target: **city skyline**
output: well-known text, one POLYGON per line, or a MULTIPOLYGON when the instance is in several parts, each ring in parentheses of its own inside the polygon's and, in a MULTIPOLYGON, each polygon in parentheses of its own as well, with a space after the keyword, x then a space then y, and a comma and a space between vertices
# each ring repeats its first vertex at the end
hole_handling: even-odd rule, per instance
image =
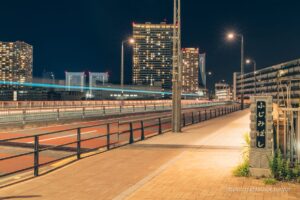
MULTIPOLYGON (((37 1, 21 2, 18 7, 12 2, 1 3, 4 11, 0 14, 3 20, 10 12, 10 18, 3 21, 2 30, 0 36, 0 41, 11 41, 22 40, 34 46, 34 76, 41 75, 44 69, 48 71, 53 71, 58 78, 62 79, 64 75, 64 70, 73 71, 109 71, 113 82, 119 82, 119 65, 120 44, 122 40, 132 35, 132 22, 143 23, 147 22, 158 23, 166 19, 167 23, 172 23, 172 1, 161 2, 157 1, 131 1, 124 2, 118 1, 101 3, 96 1, 88 1, 84 5, 80 3, 68 3, 71 1, 64 1, 59 4, 55 1, 41 3, 37 1), (23 20, 27 22, 26 27, 17 25, 23 20), (116 3, 121 6, 112 7, 116 3)), ((215 7, 212 3, 204 3, 185 1, 183 5, 183 47, 193 46, 200 48, 200 53, 207 53, 207 69, 215 72, 212 83, 224 79, 232 83, 232 71, 239 71, 239 43, 230 44, 225 39, 225 35, 228 30, 235 30, 245 35, 245 46, 246 56, 255 58, 258 64, 258 69, 279 63, 298 58, 299 53, 297 36, 300 32, 299 28, 295 22, 298 18, 293 10, 300 3, 290 3, 295 6, 288 6, 289 10, 285 9, 288 5, 278 1, 266 2, 252 1, 250 5, 246 3, 247 9, 242 10, 242 6, 235 1, 219 2, 215 7), (199 14, 196 10, 202 10, 199 14), (250 13, 256 13, 255 17, 250 13), (284 31, 289 29, 294 31, 284 31)), ((125 83, 131 82, 131 50, 127 50, 125 58, 125 83)), ((245 70, 250 71, 250 67, 245 70)))

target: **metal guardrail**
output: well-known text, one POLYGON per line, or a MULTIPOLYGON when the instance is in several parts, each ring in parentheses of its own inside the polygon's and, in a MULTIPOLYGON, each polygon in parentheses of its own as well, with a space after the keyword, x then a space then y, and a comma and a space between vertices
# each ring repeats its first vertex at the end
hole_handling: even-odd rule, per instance
MULTIPOLYGON (((88 118, 99 117, 109 115, 115 115, 131 113, 138 113, 147 112, 164 111, 171 110, 172 108, 171 104, 146 104, 142 105, 136 105, 114 106, 98 106, 76 107, 50 108, 40 108, 20 109, 16 109, 0 110, 0 124, 25 124, 29 122, 48 121, 56 121, 74 119, 84 119, 88 118)), ((222 105, 224 105, 228 102, 212 102, 210 103, 203 103, 183 104, 183 108, 189 108, 204 107, 222 105)))
MULTIPOLYGON (((13 109, 18 109, 39 108, 55 108, 59 107, 61 108, 76 107, 103 106, 107 106, 134 105, 155 104, 170 104, 173 102, 170 100, 95 100, 93 101, 85 100, 83 101, 0 101, 0 110, 13 109)), ((184 104, 203 103, 209 102, 208 100, 182 100, 183 105, 184 104)))
MULTIPOLYGON (((0 174, 0 178, 22 172, 33 170, 34 172, 34 176, 38 176, 40 168, 47 165, 72 157, 76 156, 78 161, 80 159, 82 154, 95 151, 100 149, 105 148, 105 151, 129 144, 144 140, 155 135, 159 135, 171 130, 171 115, 165 115, 163 116, 146 118, 137 120, 125 121, 110 121, 106 123, 102 123, 97 125, 87 126, 76 128, 52 132, 35 135, 0 140, 0 146, 8 146, 13 147, 22 146, 24 140, 33 139, 31 144, 26 143, 27 149, 29 145, 34 150, 27 152, 2 158, 0 158, 0 162, 11 161, 14 159, 26 156, 33 156, 33 162, 31 166, 4 174, 0 174), (76 131, 74 141, 56 145, 41 145, 41 138, 62 133, 68 131, 76 131), (72 153, 66 156, 41 163, 40 161, 42 153, 46 151, 66 151, 66 150, 72 153), (93 137, 83 138, 84 134, 82 132, 83 129, 92 128, 98 128, 100 127, 104 127, 105 132, 93 137), (99 146, 89 148, 81 146, 83 143, 89 141, 97 142, 97 139, 104 139, 104 143, 99 142, 99 146), (146 130, 148 130, 151 129, 150 134, 146 134, 146 130), (116 125, 118 130, 112 131, 112 127, 116 129, 116 125), (20 140, 22 142, 15 142, 20 140)), ((234 104, 236 105, 228 105, 220 107, 182 113, 182 127, 184 127, 234 112, 240 110, 240 105, 234 104)))

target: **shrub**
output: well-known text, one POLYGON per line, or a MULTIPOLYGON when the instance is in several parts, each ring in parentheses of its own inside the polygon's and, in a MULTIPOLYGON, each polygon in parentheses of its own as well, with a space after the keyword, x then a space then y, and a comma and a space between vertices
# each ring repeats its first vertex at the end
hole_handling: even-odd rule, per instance
POLYGON ((250 174, 249 154, 250 150, 250 138, 249 133, 245 133, 244 135, 244 139, 246 143, 246 144, 243 149, 243 162, 238 165, 238 166, 233 169, 233 175, 239 177, 248 177, 250 174))
POLYGON ((275 154, 272 159, 269 160, 270 167, 273 177, 274 178, 278 180, 284 180, 288 181, 295 180, 299 179, 300 175, 300 166, 298 165, 293 168, 292 168, 291 164, 289 160, 288 161, 284 159, 280 150, 276 150, 275 154))
POLYGON ((241 177, 248 177, 250 175, 249 160, 246 160, 235 168, 234 167, 233 174, 234 176, 241 177))
POLYGON ((268 179, 264 179, 264 183, 267 185, 275 185, 277 182, 277 180, 273 178, 266 178, 268 179))

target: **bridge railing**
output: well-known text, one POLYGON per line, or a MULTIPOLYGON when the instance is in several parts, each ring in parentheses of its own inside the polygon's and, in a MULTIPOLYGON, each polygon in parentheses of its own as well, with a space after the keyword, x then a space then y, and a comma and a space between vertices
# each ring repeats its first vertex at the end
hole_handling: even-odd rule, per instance
MULTIPOLYGON (((8 138, 0 140, 1 149, 9 148, 19 152, 12 155, 8 155, 0 157, 0 178, 6 177, 17 173, 33 171, 34 176, 41 175, 41 169, 44 169, 43 173, 53 169, 59 161, 72 158, 72 162, 87 156, 87 153, 101 151, 106 151, 126 145, 141 141, 154 136, 159 135, 171 130, 171 116, 169 114, 155 117, 144 118, 136 120, 120 121, 112 120, 102 123, 46 133, 20 137, 12 138, 8 138), (54 157, 49 158, 50 154, 54 157), (46 169, 41 167, 47 166, 46 169)), ((182 113, 182 127, 184 127, 234 112, 240 110, 240 105, 229 105, 198 109, 182 113)))
MULTIPOLYGON (((171 110, 172 106, 170 103, 164 104, 136 104, 128 105, 106 105, 108 106, 101 105, 97 106, 75 107, 50 108, 52 107, 43 108, 15 109, 0 110, 0 124, 25 124, 29 122, 54 121, 91 118, 104 116, 125 114, 130 113, 138 113, 147 112, 164 111, 171 110)), ((183 104, 183 108, 187 108, 206 107, 210 106, 223 105, 227 102, 211 102, 209 103, 197 103, 183 104)))
MULTIPOLYGON (((83 101, 0 101, 0 110, 15 109, 19 109, 40 108, 47 108, 68 107, 78 107, 99 106, 110 106, 131 105, 135 105, 156 104, 170 104, 173 102, 170 100, 117 100, 104 100, 92 101, 87 100, 83 101)), ((205 103, 210 101, 204 100, 182 100, 182 103, 184 104, 205 103)))

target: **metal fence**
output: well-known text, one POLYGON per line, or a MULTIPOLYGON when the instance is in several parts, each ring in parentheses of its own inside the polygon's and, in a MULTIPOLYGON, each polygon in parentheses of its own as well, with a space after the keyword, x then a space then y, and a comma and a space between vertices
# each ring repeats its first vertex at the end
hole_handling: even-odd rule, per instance
MULTIPOLYGON (((0 146, 13 148, 20 147, 27 150, 19 154, 0 158, 0 166, 13 163, 21 166, 10 166, 15 170, 0 174, 0 178, 22 172, 33 170, 34 176, 38 176, 40 173, 40 168, 67 158, 76 156, 77 160, 81 158, 83 154, 97 150, 102 149, 105 151, 129 144, 144 140, 153 136, 163 134, 171 129, 171 115, 165 115, 163 116, 145 118, 137 120, 121 121, 116 121, 112 120, 107 122, 91 126, 87 126, 65 130, 58 131, 35 135, 0 140, 0 146), (72 140, 53 144, 42 144, 43 141, 52 140, 50 138, 67 132, 71 132, 73 137, 72 140), (49 160, 45 160, 41 153, 49 151, 56 155, 59 152, 68 152, 68 154, 49 160), (99 130, 99 134, 95 134, 90 137, 87 137, 87 131, 94 132, 90 130, 99 130), (22 158, 31 156, 32 163, 26 165, 22 158), (14 159, 19 159, 19 162, 13 162, 14 159)), ((187 112, 182 113, 182 127, 184 127, 234 112, 240 110, 240 105, 234 104, 236 105, 230 105, 187 112)), ((63 138, 64 136, 59 137, 63 138)))
MULTIPOLYGON (((50 107, 40 108, 32 108, 12 109, 0 110, 0 124, 25 124, 29 122, 50 121, 55 121, 75 119, 83 119, 96 117, 116 115, 132 113, 140 113, 147 112, 164 111, 171 110, 173 106, 169 103, 164 103, 156 104, 150 103, 148 104, 119 105, 105 105, 107 106, 101 105, 95 106, 93 105, 81 107, 82 106, 74 107, 59 107, 55 108, 50 107)), ((206 102, 204 103, 187 103, 183 104, 183 108, 190 108, 205 107, 223 105, 227 104, 227 102, 206 102)))
POLYGON ((279 108, 275 109, 275 114, 277 111, 278 115, 277 117, 276 115, 275 123, 276 127, 274 127, 274 147, 277 149, 281 149, 284 157, 285 158, 290 161, 291 164, 300 163, 300 108, 279 108))
MULTIPOLYGON (((93 101, 85 100, 83 101, 0 101, 0 110, 15 109, 39 108, 54 108, 61 107, 59 108, 66 107, 79 107, 100 106, 111 106, 130 105, 134 105, 155 104, 170 104, 173 102, 170 100, 109 100, 97 100, 93 101)), ((191 104, 208 103, 211 101, 205 100, 182 100, 182 104, 191 104)))

